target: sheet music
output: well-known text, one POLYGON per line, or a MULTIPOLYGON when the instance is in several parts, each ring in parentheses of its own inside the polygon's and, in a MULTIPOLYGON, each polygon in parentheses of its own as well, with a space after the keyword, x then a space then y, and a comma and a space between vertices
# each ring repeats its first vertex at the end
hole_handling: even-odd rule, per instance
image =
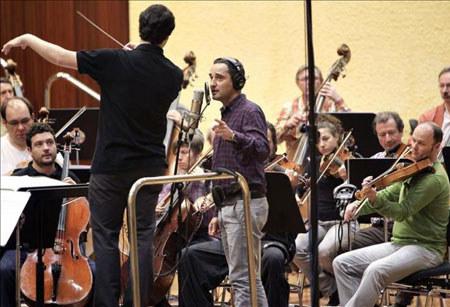
MULTIPOLYGON (((31 192, 18 192, 6 190, 2 189, 1 193, 0 216, 0 227, 1 225, 0 234, 0 246, 5 246, 8 240, 15 229, 18 220, 28 201, 31 196, 31 192)), ((3 185, 3 176, 2 178, 2 187, 3 185)))
POLYGON ((32 177, 28 176, 1 176, 1 189, 3 194, 3 190, 17 191, 21 188, 27 187, 28 188, 41 187, 54 186, 69 185, 66 183, 58 180, 43 176, 36 176, 32 177))

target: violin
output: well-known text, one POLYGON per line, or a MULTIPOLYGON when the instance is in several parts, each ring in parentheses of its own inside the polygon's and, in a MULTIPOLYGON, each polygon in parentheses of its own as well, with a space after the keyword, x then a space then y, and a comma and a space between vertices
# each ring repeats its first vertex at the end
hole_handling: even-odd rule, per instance
POLYGON ((352 154, 346 147, 341 147, 343 148, 336 153, 338 154, 333 155, 323 156, 319 167, 319 172, 322 172, 321 173, 325 171, 325 173, 336 177, 338 174, 339 168, 344 164, 347 159, 351 159, 355 157, 352 154), (328 164, 329 164, 328 168, 326 169, 325 169, 328 164))
MULTIPOLYGON (((85 198, 64 199, 60 214, 54 246, 55 247, 45 249, 43 257, 43 261, 45 266, 44 279, 44 305, 83 306, 89 298, 93 280, 91 271, 86 258, 81 254, 79 246, 79 238, 82 232, 86 231, 86 228, 89 221, 89 205, 85 198)), ((20 272, 21 286, 21 290, 28 304, 33 305, 36 301, 36 276, 37 250, 28 256, 20 272)), ((61 180, 68 176, 71 136, 65 136, 64 157, 64 162, 62 176, 61 180)))

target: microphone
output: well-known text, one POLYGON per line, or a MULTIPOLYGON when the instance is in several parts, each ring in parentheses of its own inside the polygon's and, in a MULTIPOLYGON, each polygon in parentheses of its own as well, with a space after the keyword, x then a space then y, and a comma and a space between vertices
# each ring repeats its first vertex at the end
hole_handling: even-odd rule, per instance
POLYGON ((200 89, 195 89, 191 105, 191 108, 189 114, 189 118, 188 133, 189 141, 191 141, 194 135, 195 131, 199 124, 200 118, 200 114, 203 101, 204 91, 200 89))
POLYGON ((208 82, 205 82, 204 86, 205 90, 205 100, 208 107, 211 101, 211 99, 210 88, 208 82))

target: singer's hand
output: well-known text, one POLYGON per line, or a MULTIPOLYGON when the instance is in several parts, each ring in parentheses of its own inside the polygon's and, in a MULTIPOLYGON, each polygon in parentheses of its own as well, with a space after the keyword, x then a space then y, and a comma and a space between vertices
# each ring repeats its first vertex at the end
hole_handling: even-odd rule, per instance
POLYGON ((351 221, 351 220, 355 219, 355 212, 358 207, 358 203, 356 202, 352 202, 354 203, 349 204, 346 208, 344 216, 344 221, 347 222, 351 221))
POLYGON ((231 141, 233 136, 233 132, 224 121, 216 119, 215 120, 218 124, 216 125, 212 128, 215 133, 216 138, 217 137, 220 137, 225 140, 230 141, 231 141))

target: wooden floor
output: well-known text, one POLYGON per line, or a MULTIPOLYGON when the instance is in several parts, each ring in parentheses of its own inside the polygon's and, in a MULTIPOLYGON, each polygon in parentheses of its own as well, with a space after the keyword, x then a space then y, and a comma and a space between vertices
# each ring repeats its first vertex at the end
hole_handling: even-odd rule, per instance
MULTIPOLYGON (((178 302, 176 298, 178 294, 177 277, 176 277, 171 289, 171 297, 175 299, 170 300, 170 304, 175 307, 178 306, 178 302)), ((302 302, 303 306, 311 306, 310 297, 310 291, 309 287, 306 287, 303 295, 302 302)), ((291 291, 289 302, 290 306, 299 306, 298 293, 291 291)), ((289 273, 289 284, 297 284, 297 273, 289 273)), ((320 306, 325 306, 328 301, 328 298, 324 298, 320 300, 320 306)), ((439 300, 435 298, 431 306, 441 306, 439 300)), ((425 297, 420 297, 420 306, 425 306, 425 297)), ((445 306, 450 307, 450 299, 445 299, 445 306)), ((417 306, 417 299, 419 298, 414 298, 413 302, 412 302, 411 306, 417 306)), ((229 293, 227 292, 225 297, 225 301, 228 302, 229 300, 229 293)), ((392 296, 391 300, 391 304, 395 303, 394 302, 394 298, 392 296)), ((216 304, 219 306, 221 304, 216 304)))

